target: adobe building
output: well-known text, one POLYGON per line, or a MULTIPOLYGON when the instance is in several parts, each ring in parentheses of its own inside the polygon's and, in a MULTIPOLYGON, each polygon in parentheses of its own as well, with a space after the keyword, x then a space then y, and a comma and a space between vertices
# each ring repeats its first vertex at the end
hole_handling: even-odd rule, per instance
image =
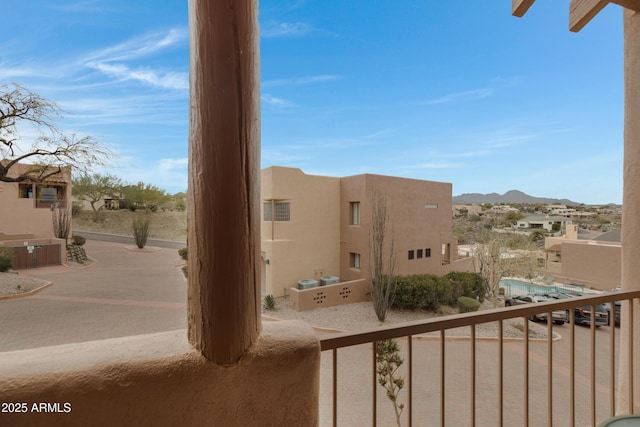
POLYGON ((545 239, 546 269, 553 274, 555 281, 560 282, 569 282, 599 290, 611 290, 621 285, 621 229, 616 229, 591 239, 580 239, 578 235, 578 226, 574 224, 568 224, 566 230, 566 234, 560 237, 549 237, 545 239))
MULTIPOLYGON (((71 183, 71 168, 63 168, 62 172, 49 177, 41 183, 28 182, 0 182, 0 245, 15 248, 15 255, 13 265, 14 270, 39 266, 60 264, 66 246, 64 240, 56 239, 53 226, 52 213, 53 208, 66 208, 70 217, 71 183)), ((32 165, 26 164, 17 164, 10 169, 8 176, 13 178, 27 173, 32 165)))
POLYGON ((261 234, 262 240, 262 293, 277 296, 287 295, 292 287, 297 287, 299 281, 319 281, 324 277, 336 278, 341 282, 351 282, 369 278, 369 244, 373 197, 376 192, 386 198, 388 218, 388 239, 393 235, 396 260, 396 274, 403 275, 428 273, 442 275, 454 269, 472 269, 471 265, 457 262, 457 242, 452 233, 452 184, 446 183, 368 174, 340 178, 305 174, 301 169, 274 166, 262 170, 262 186, 261 190, 262 212, 261 234))

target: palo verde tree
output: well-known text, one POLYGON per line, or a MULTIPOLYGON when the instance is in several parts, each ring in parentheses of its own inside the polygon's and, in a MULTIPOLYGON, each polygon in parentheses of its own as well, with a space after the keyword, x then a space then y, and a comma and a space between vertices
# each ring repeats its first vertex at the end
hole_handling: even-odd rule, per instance
POLYGON ((121 187, 121 193, 131 209, 143 208, 147 210, 154 211, 169 199, 169 195, 163 190, 152 184, 146 184, 143 182, 139 182, 136 184, 128 184, 121 187))
POLYGON ((61 111, 54 102, 48 101, 20 85, 14 83, 10 84, 0 84, 0 182, 42 182, 50 177, 63 172, 64 168, 70 167, 75 171, 85 172, 95 166, 101 165, 114 156, 112 152, 97 142, 93 137, 64 132, 56 125, 56 120, 62 118, 61 111), (18 163, 31 164, 28 169, 12 173, 18 163))
POLYGON ((394 250, 394 241, 392 233, 389 233, 388 226, 389 219, 387 211, 387 204, 386 197, 374 190, 371 197, 371 220, 369 244, 369 271, 371 279, 372 289, 372 298, 375 312, 378 319, 382 322, 386 319, 387 312, 392 305, 395 293, 396 284, 394 278, 396 260, 394 250))
POLYGON ((89 174, 85 173, 73 179, 73 183, 72 192, 74 196, 81 200, 88 201, 94 213, 95 213, 105 205, 96 205, 103 201, 105 197, 112 197, 119 194, 119 190, 122 184, 119 178, 109 174, 101 174, 97 173, 89 174))

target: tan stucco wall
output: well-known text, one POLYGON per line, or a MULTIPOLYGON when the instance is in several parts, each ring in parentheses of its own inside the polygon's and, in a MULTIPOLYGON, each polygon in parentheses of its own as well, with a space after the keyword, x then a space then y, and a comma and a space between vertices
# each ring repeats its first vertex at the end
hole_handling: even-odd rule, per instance
MULTIPOLYGON (((30 234, 36 237, 47 238, 55 237, 52 224, 52 214, 50 208, 36 208, 36 200, 34 194, 34 198, 19 198, 19 183, 0 182, 0 233, 13 234, 30 234)), ((64 197, 58 196, 60 198, 70 201, 71 196, 70 174, 68 170, 61 176, 68 183, 64 197)), ((18 171, 15 172, 11 171, 9 176, 15 177, 18 171)), ((29 165, 17 165, 22 169, 29 165)))
MULTIPOLYGON (((624 10, 624 77, 625 101, 624 138, 623 197, 622 220, 622 289, 627 290, 640 290, 640 225, 637 216, 640 209, 640 67, 640 13, 624 10)), ((634 315, 633 342, 629 341, 628 332, 624 326, 629 320, 629 311, 623 303, 621 315, 622 328, 621 333, 619 379, 617 413, 628 413, 629 408, 628 393, 629 389, 628 376, 629 367, 628 348, 633 344, 633 351, 636 356, 640 354, 640 316, 634 315)), ((640 390, 640 362, 633 364, 634 391, 640 390)), ((635 396, 632 406, 635 413, 640 412, 640 400, 635 396)), ((640 313, 640 301, 634 300, 634 313, 640 313)))
POLYGON ((561 252, 562 256, 561 263, 562 267, 561 271, 561 275, 569 281, 596 289, 601 290, 610 290, 621 284, 621 249, 620 245, 610 244, 602 244, 590 243, 582 241, 568 241, 562 243, 561 252))
POLYGON ((374 190, 386 196, 390 227, 393 231, 395 250, 397 258, 396 273, 402 275, 428 273, 442 275, 450 271, 451 265, 443 265, 442 244, 449 244, 451 253, 455 257, 457 253, 457 244, 452 232, 452 184, 446 183, 367 174, 341 178, 341 222, 342 226, 341 241, 341 278, 349 280, 368 276, 369 252, 368 248, 369 230, 371 219, 371 200, 374 190), (360 201, 360 226, 349 226, 349 202, 360 201), (408 251, 431 248, 431 257, 408 260, 408 251), (349 263, 350 253, 361 253, 361 272, 351 269, 349 263), (425 205, 437 205, 437 208, 425 208, 425 205))
POLYGON ((370 281, 363 279, 331 285, 320 286, 308 289, 300 290, 296 288, 291 288, 289 301, 292 308, 298 311, 312 310, 317 308, 371 301, 371 286, 370 281))
POLYGON ((0 425, 15 426, 191 426, 202 425, 229 426, 318 426, 318 401, 320 350, 318 341, 311 327, 300 321, 266 322, 258 341, 237 364, 227 367, 216 365, 208 361, 188 345, 185 330, 13 352, 0 353, 0 402, 26 402, 30 413, 9 414, 0 413, 0 425), (33 403, 59 403, 62 410, 69 404, 71 411, 67 413, 31 413, 33 403))
POLYGON ((300 169, 281 167, 272 167, 262 170, 261 183, 261 202, 273 199, 290 202, 290 221, 264 221, 264 208, 261 204, 261 233, 263 258, 270 261, 265 267, 266 293, 276 296, 285 295, 290 287, 297 286, 298 281, 304 279, 318 279, 322 276, 338 276, 340 268, 339 250, 340 246, 340 178, 304 174, 300 169))

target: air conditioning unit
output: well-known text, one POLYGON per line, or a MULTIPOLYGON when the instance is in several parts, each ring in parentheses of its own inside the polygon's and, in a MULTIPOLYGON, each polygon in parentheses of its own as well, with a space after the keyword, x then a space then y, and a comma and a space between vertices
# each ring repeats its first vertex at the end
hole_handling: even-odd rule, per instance
POLYGON ((320 286, 330 285, 339 283, 340 281, 339 277, 335 276, 322 276, 320 279, 320 286))
POLYGON ((318 281, 313 279, 304 279, 298 281, 298 289, 301 290, 313 288, 318 286, 318 281))

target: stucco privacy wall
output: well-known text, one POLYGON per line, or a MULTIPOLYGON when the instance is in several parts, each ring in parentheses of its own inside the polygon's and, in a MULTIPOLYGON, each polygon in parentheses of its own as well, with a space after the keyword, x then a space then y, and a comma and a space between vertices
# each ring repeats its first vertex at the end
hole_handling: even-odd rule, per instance
POLYGON ((227 367, 216 365, 208 361, 188 344, 185 330, 13 352, 0 353, 0 402, 26 402, 30 411, 33 404, 41 402, 56 403, 64 410, 64 403, 70 403, 71 413, 0 413, 0 426, 178 426, 212 425, 219 426, 318 426, 319 344, 310 326, 298 321, 266 322, 258 341, 237 364, 227 367))
POLYGON ((566 242, 562 243, 562 265, 561 274, 569 280, 581 284, 600 290, 610 290, 621 284, 621 249, 619 245, 598 244, 585 242, 579 242, 566 242))

